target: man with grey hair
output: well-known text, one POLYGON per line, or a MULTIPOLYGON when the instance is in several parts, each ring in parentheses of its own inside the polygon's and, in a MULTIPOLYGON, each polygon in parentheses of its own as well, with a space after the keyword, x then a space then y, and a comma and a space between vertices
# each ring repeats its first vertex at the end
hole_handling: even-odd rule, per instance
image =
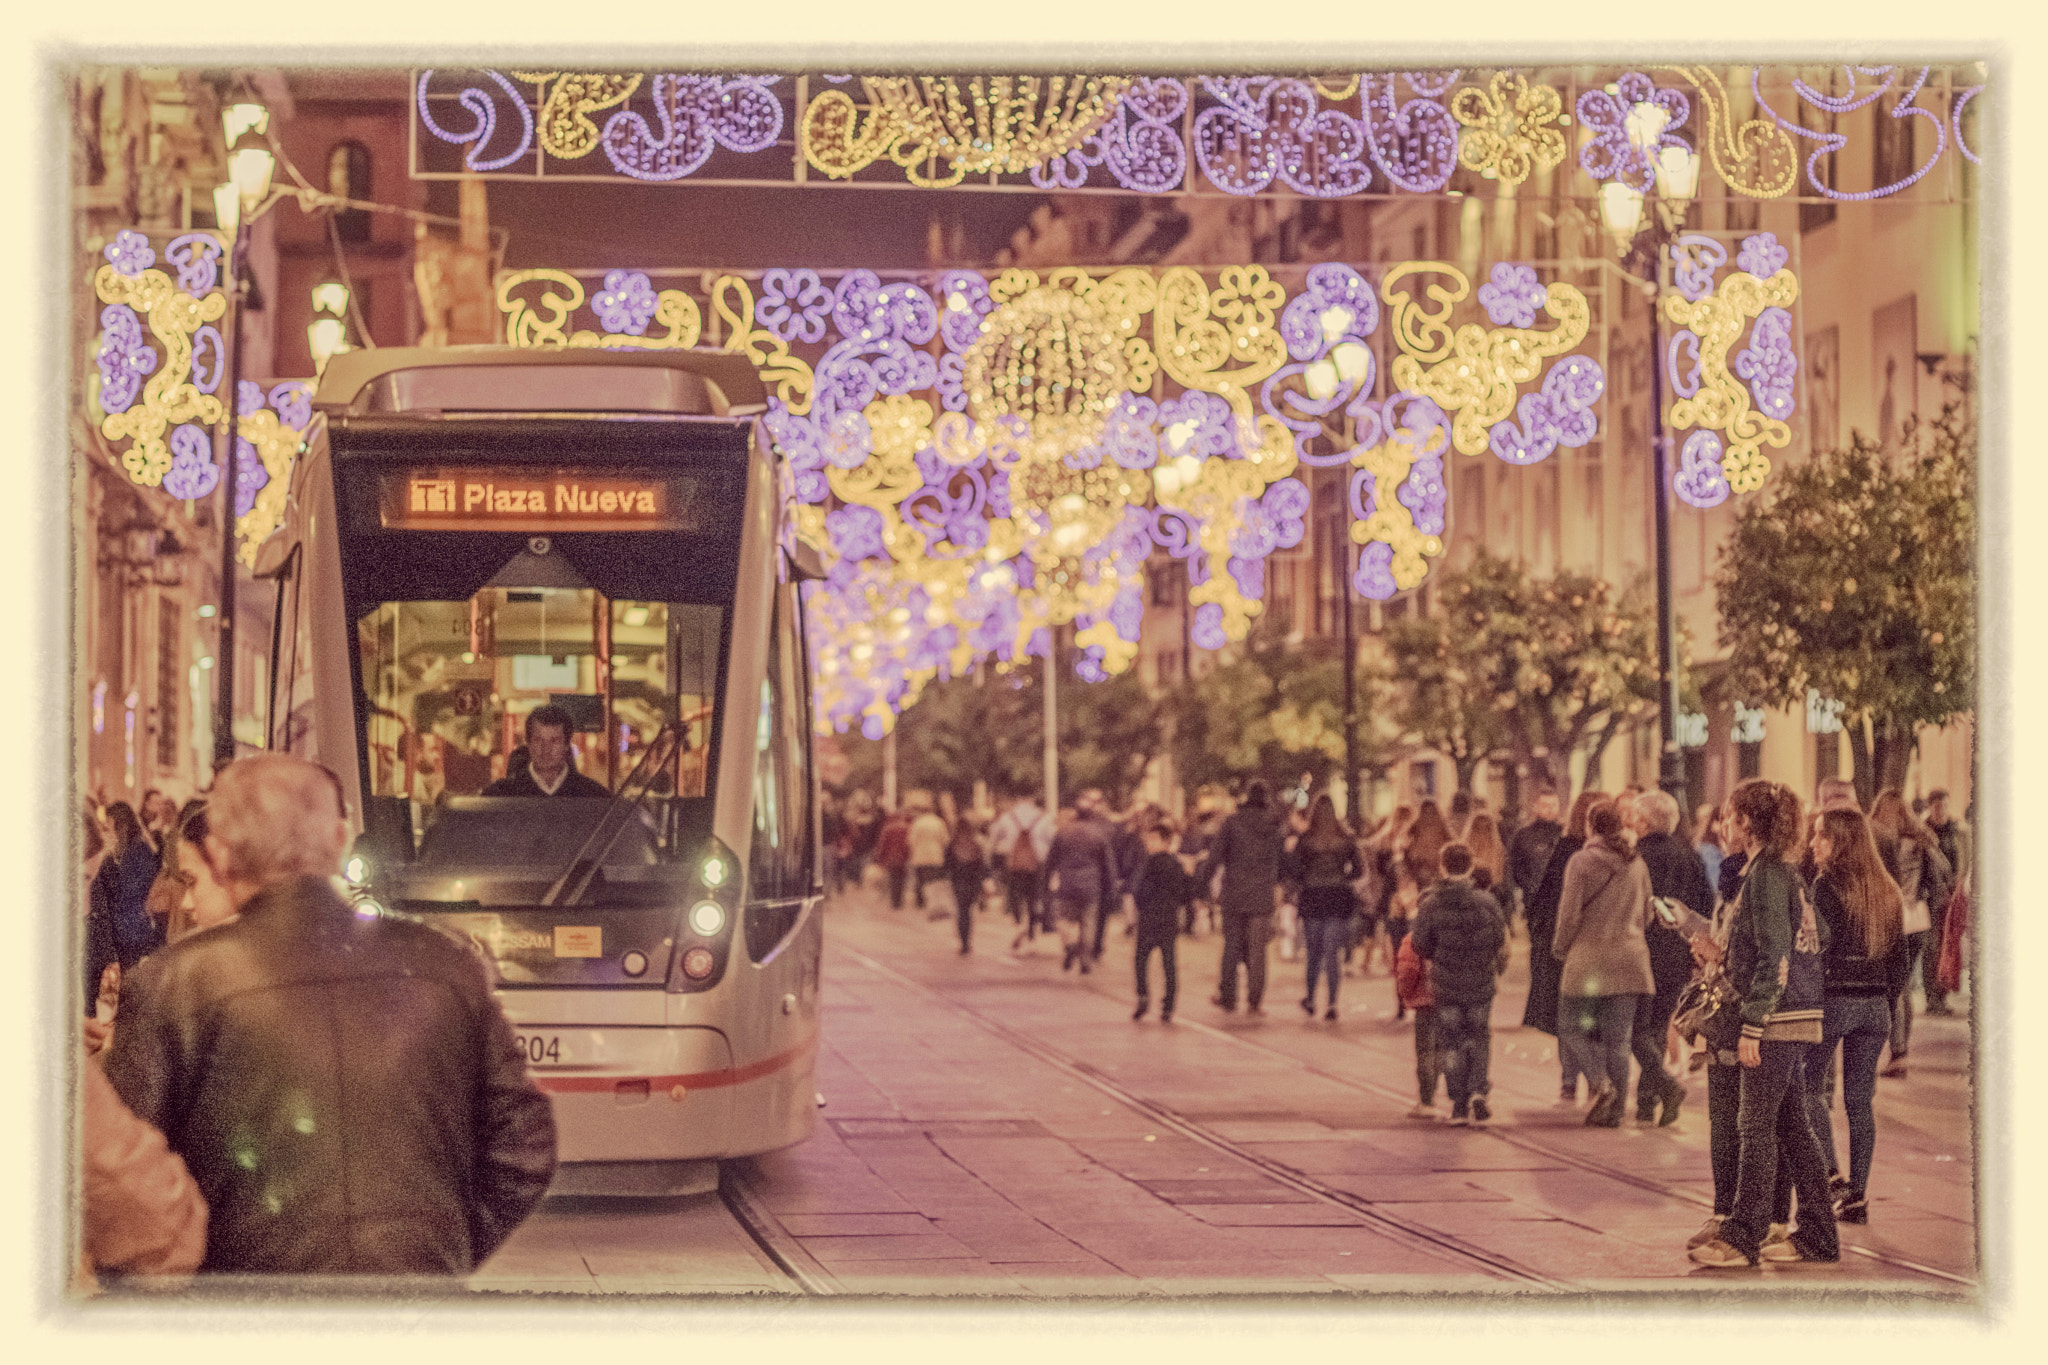
POLYGON ((1835 809, 1860 810, 1853 782, 1839 777, 1828 777, 1820 780, 1816 790, 1816 812, 1835 809))
MULTIPOLYGON (((1680 993, 1690 979, 1694 964, 1686 938, 1659 920, 1645 931, 1650 955, 1654 994, 1639 997, 1630 1047, 1641 1068, 1637 1088, 1637 1122, 1667 1125, 1675 1121, 1687 1092, 1663 1065, 1668 1029, 1680 993)), ((1703 917, 1711 917, 1715 904, 1699 853, 1675 834, 1680 818, 1679 805, 1669 793, 1654 788, 1635 797, 1633 815, 1641 831, 1636 847, 1649 871, 1653 896, 1674 899, 1703 917)))
POLYGON ((238 908, 236 917, 182 939, 148 958, 125 982, 105 1075, 130 1109, 159 1129, 189 1168, 211 1212, 202 1271, 247 1274, 465 1274, 484 1260, 536 1206, 555 1171, 555 1134, 550 1102, 534 1085, 479 960, 455 940, 425 925, 353 912, 333 884, 350 836, 340 784, 325 768, 283 754, 240 759, 220 773, 209 797, 210 832, 198 851, 238 908))

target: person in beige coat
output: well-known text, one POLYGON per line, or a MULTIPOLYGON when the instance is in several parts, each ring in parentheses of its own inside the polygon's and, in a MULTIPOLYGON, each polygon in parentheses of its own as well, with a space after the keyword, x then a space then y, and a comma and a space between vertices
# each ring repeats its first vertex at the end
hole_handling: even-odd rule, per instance
POLYGON ((1588 842, 1566 865, 1553 942, 1553 954, 1563 965, 1560 985, 1558 1038, 1561 1048, 1572 1048, 1582 1071, 1593 1084, 1593 1103, 1586 1116, 1587 1126, 1618 1127, 1628 1087, 1632 1032, 1638 997, 1654 994, 1654 982, 1645 933, 1652 912, 1650 874, 1624 829, 1618 807, 1604 801, 1587 812, 1588 842))
POLYGON ((92 1271, 132 1276, 183 1276, 196 1270, 205 1254, 208 1208, 182 1159, 170 1150, 163 1135, 128 1109, 95 1062, 83 1065, 82 1124, 84 1257, 92 1271))

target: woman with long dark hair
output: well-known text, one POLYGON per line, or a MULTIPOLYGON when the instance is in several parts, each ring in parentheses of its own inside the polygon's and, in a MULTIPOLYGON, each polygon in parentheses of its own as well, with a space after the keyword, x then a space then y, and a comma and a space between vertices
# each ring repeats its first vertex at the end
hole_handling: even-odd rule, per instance
POLYGON ((1835 1211, 1838 1221, 1859 1224, 1868 1222, 1867 1189, 1876 1136, 1873 1104, 1879 1061, 1891 1032, 1889 1002, 1904 990, 1913 964, 1903 924, 1901 891, 1882 861, 1866 818, 1853 809, 1823 810, 1811 842, 1819 873, 1813 888, 1814 907, 1828 933, 1820 1055, 1808 1063, 1806 1076, 1812 1123, 1826 1159, 1833 1189, 1842 1197, 1835 1211), (1842 1180, 1834 1143, 1824 1066, 1839 1046, 1842 1054, 1842 1089, 1849 1130, 1849 1176, 1842 1180))
POLYGON ((165 833, 161 868, 150 893, 149 908, 152 917, 163 924, 166 942, 174 942, 191 933, 224 921, 235 913, 232 898, 215 877, 202 849, 210 830, 206 802, 194 799, 183 807, 165 833))
POLYGON ((1640 997, 1654 994, 1654 981, 1644 932, 1652 916, 1650 875, 1625 828, 1616 802, 1599 800, 1586 813, 1588 841, 1566 866, 1551 947, 1561 966, 1557 1036, 1561 1047, 1577 1051, 1577 1065, 1592 1084, 1592 1104, 1584 1120, 1588 1126, 1619 1128, 1628 1089, 1632 1031, 1640 997))
POLYGON ((1833 1262, 1840 1255, 1824 1157, 1811 1125, 1804 1079, 1806 1068, 1819 1065, 1825 977, 1822 928, 1794 870, 1802 823, 1801 802, 1788 788, 1759 778, 1738 784, 1729 801, 1736 833, 1750 854, 1728 929, 1726 961, 1730 981, 1743 996, 1738 1054, 1739 1082, 1732 1113, 1725 1092, 1710 1085, 1709 1106, 1715 1148, 1725 1151, 1725 1128, 1732 1124, 1736 1133, 1733 1206, 1713 1237, 1688 1252, 1695 1262, 1712 1267, 1755 1266, 1760 1260, 1833 1262), (1798 1227, 1780 1239, 1773 1214, 1789 1215, 1778 1194, 1782 1162, 1798 1198, 1798 1227))
MULTIPOLYGON (((1522 1025, 1555 1036, 1558 1031, 1558 997, 1563 964, 1549 949, 1553 941, 1565 870, 1571 857, 1583 849, 1587 835, 1587 815, 1592 806, 1606 798, 1598 791, 1583 791, 1569 809, 1564 831, 1554 843, 1536 892, 1525 901, 1524 913, 1531 944, 1529 963, 1530 982, 1522 1025)), ((1560 1104, 1575 1105, 1580 1072, 1575 1054, 1560 1045, 1560 1104)))
POLYGON ((1351 884, 1360 873, 1357 844, 1338 819, 1331 796, 1319 795, 1311 810, 1307 829, 1298 841, 1293 856, 1300 892, 1298 910, 1306 948, 1304 1011, 1313 1019, 1315 990, 1319 974, 1327 980, 1325 1020, 1335 1021, 1346 929, 1356 904, 1351 884))

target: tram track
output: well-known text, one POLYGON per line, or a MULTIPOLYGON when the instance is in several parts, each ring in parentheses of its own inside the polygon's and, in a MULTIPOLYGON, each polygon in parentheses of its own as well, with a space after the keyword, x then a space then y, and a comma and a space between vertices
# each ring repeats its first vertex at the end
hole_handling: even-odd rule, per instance
POLYGON ((1282 1185, 1357 1216, 1366 1224, 1403 1247, 1467 1264, 1494 1278, 1532 1290, 1572 1291, 1576 1286, 1419 1221, 1391 1213, 1349 1191, 1339 1189, 1227 1137, 1207 1125, 1136 1093, 1091 1065, 896 971, 866 954, 841 943, 834 946, 880 976, 943 1005, 1004 1042, 1099 1091, 1167 1129, 1242 1162, 1282 1185))
POLYGON ((834 1297, 843 1292, 835 1278, 786 1229, 751 1184, 750 1174, 743 1160, 720 1161, 718 1195, 730 1215, 769 1261, 784 1275, 801 1295, 809 1297, 834 1297))
MULTIPOLYGON (((1451 1254, 1509 1280, 1549 1290, 1574 1290, 1575 1286, 1478 1247, 1450 1234, 1377 1207, 1350 1192, 1336 1189, 1137 1094, 1085 1063, 912 979, 842 942, 834 946, 878 973, 919 992, 972 1019, 978 1026, 1190 1138, 1237 1158, 1290 1187, 1353 1212, 1404 1244, 1451 1254)), ((1631 1188, 1710 1210, 1713 1202, 1694 1191, 1666 1182, 1613 1169, 1595 1160, 1496 1124, 1472 1129, 1518 1149, 1631 1188)), ((1281 1050, 1197 1021, 1183 1020, 1182 1025, 1286 1062, 1304 1072, 1360 1092, 1406 1104, 1410 1096, 1387 1085, 1335 1072, 1281 1050)), ((1872 1248, 1846 1245, 1844 1251, 1889 1267, 1972 1290, 1980 1286, 1972 1278, 1872 1248)), ((1082 987, 1107 999, 1116 997, 1094 985, 1082 987)), ((1360 1044, 1343 1039, 1348 1047, 1361 1048, 1360 1044)))

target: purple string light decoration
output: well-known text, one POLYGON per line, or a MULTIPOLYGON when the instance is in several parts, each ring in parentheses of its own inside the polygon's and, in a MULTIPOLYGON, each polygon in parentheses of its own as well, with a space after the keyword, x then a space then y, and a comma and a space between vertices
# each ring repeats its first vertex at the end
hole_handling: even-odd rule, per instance
MULTIPOLYGON (((227 361, 227 348, 219 331, 209 323, 198 328, 192 336, 191 382, 203 393, 212 394, 217 391, 226 371, 227 361)), ((305 422, 289 424, 303 428, 305 422)))
POLYGON ((182 500, 192 500, 207 497, 217 485, 220 471, 212 458, 212 440, 201 427, 190 423, 177 426, 170 432, 167 443, 173 455, 171 466, 162 479, 162 488, 173 497, 182 500))
MULTIPOLYGON (((1390 545, 1382 541, 1368 544, 1361 549, 1353 577, 1353 585, 1362 596, 1378 601, 1390 600, 1399 590, 1391 571, 1393 551, 1390 545)), ((1361 470, 1354 480, 1354 486, 1360 480, 1370 481, 1373 476, 1361 470)))
POLYGON ((1370 183, 1364 125, 1336 109, 1317 113, 1317 96, 1307 82, 1294 79, 1235 78, 1220 80, 1203 78, 1203 87, 1223 104, 1198 114, 1194 126, 1195 151, 1203 172, 1216 187, 1230 194, 1255 195, 1265 190, 1276 177, 1299 193, 1331 199, 1360 192, 1370 183))
POLYGON ((1737 355, 1733 371, 1747 382, 1759 412, 1782 422, 1791 416, 1795 408, 1794 388, 1797 364, 1791 341, 1791 316, 1782 307, 1767 307, 1759 314, 1752 329, 1750 345, 1737 355))
POLYGON ((466 171, 485 172, 501 169, 525 155, 533 143, 534 117, 517 88, 499 72, 487 70, 480 73, 498 86, 521 121, 521 134, 511 152, 486 160, 482 155, 494 140, 498 122, 496 93, 476 85, 464 85, 456 99, 475 118, 475 124, 466 131, 448 131, 435 121, 429 109, 428 88, 436 71, 429 69, 421 73, 415 94, 420 125, 440 141, 464 147, 463 162, 466 171))
POLYGON ((238 435, 234 441, 237 464, 236 515, 238 519, 248 513, 254 505, 258 493, 268 484, 270 476, 252 443, 238 435))
POLYGON ((1171 459, 1186 455, 1201 459, 1239 454, 1235 416, 1227 400, 1218 395, 1198 390, 1187 390, 1181 397, 1158 404, 1158 416, 1164 453, 1171 459))
POLYGON ((1495 424, 1489 431, 1489 447, 1501 461, 1522 467, 1543 461, 1558 445, 1579 449, 1591 441, 1597 432, 1597 418, 1592 408, 1604 391, 1604 372, 1590 357, 1572 354, 1551 365, 1539 392, 1522 395, 1517 404, 1519 424, 1509 419, 1495 424))
POLYGON ((660 182, 685 178, 702 167, 718 145, 743 154, 771 148, 783 129, 782 103, 766 87, 778 78, 739 76, 730 78, 664 73, 655 75, 651 88, 661 132, 657 138, 641 114, 627 109, 615 113, 605 124, 600 143, 614 168, 635 179, 660 182))
POLYGON ((1500 263, 1491 267, 1490 282, 1479 286, 1476 296, 1495 326, 1510 326, 1522 329, 1532 328, 1535 323, 1536 310, 1544 306, 1548 296, 1546 286, 1539 282, 1534 269, 1526 265, 1500 263))
POLYGON ((786 342, 800 341, 815 343, 823 339, 833 297, 814 270, 771 269, 762 277, 762 297, 755 316, 773 335, 786 342))
POLYGON ((1200 527, 1196 519, 1182 510, 1168 506, 1158 506, 1151 513, 1151 538, 1158 547, 1185 564, 1190 586, 1199 586, 1207 581, 1209 574, 1207 555, 1199 543, 1200 527))
POLYGON ((1667 114, 1666 129, 1676 129, 1689 119, 1690 105, 1686 95, 1675 89, 1658 89, 1647 74, 1630 71, 1617 81, 1618 95, 1610 95, 1604 88, 1582 92, 1576 107, 1579 120, 1595 133, 1592 139, 1579 149, 1581 167, 1595 180, 1613 179, 1646 193, 1654 186, 1656 175, 1655 153, 1668 146, 1691 150, 1685 140, 1669 132, 1661 132, 1653 147, 1640 150, 1630 138, 1627 123, 1631 110, 1638 104, 1651 104, 1667 114))
MULTIPOLYGON (((1348 463, 1350 449, 1321 454, 1310 452, 1309 443, 1324 432, 1323 417, 1351 402, 1350 414, 1376 422, 1376 414, 1359 412, 1367 402, 1373 381, 1374 358, 1363 339, 1378 327, 1378 304, 1371 286, 1346 265, 1327 263, 1311 268, 1303 290, 1285 308, 1278 328, 1295 362, 1279 369, 1261 385, 1260 398, 1263 410, 1293 431, 1297 458, 1314 468, 1348 463), (1281 385, 1299 375, 1308 392, 1281 385)), ((1374 439, 1361 430, 1357 444, 1374 444, 1374 439)))
MULTIPOLYGON (((1888 116, 1895 119, 1909 117, 1925 119, 1934 130, 1934 149, 1926 161, 1907 176, 1892 184, 1862 192, 1842 192, 1822 183, 1818 172, 1822 158, 1846 145, 1849 139, 1841 133, 1807 128, 1795 120, 1788 121, 1765 100, 1760 89, 1761 67, 1752 70, 1752 91, 1759 108, 1787 133, 1819 144, 1806 161, 1807 179, 1822 196, 1842 202, 1869 201, 1902 191, 1926 175, 1938 161, 1946 146, 1946 126, 1940 116, 1914 106, 1931 69, 1923 66, 1909 88, 1895 99, 1888 116)), ((1820 111, 1838 116, 1874 103, 1890 90, 1899 77, 1899 68, 1891 66, 1844 66, 1848 91, 1841 97, 1826 95, 1796 77, 1791 84, 1796 97, 1820 111), (1856 90, 1858 76, 1884 77, 1884 83, 1860 96, 1856 90)))
POLYGON ((1726 248, 1716 239, 1699 234, 1684 234, 1671 248, 1674 282, 1679 292, 1687 301, 1696 302, 1713 292, 1715 273, 1727 262, 1726 248))
POLYGON ((156 257, 144 234, 125 229, 118 232, 114 240, 103 249, 104 256, 118 274, 132 279, 155 264, 156 257))
POLYGON ((1698 430, 1689 435, 1682 446, 1680 467, 1673 477, 1673 488, 1678 497, 1690 505, 1703 510, 1719 505, 1729 497, 1731 490, 1721 464, 1723 446, 1718 436, 1710 430, 1698 430))
POLYGON ((95 359, 101 380, 98 403, 106 413, 123 413, 133 404, 145 380, 158 364, 158 352, 145 343, 139 318, 128 306, 116 304, 102 308, 101 319, 103 328, 95 359))
POLYGON ((1682 328, 1674 332, 1667 347, 1667 372, 1675 396, 1682 399, 1694 397, 1698 392, 1701 373, 1701 339, 1690 329, 1682 328))
POLYGON ((938 309, 929 295, 915 284, 901 282, 884 287, 872 270, 858 269, 843 276, 834 294, 833 319, 843 337, 865 341, 896 338, 920 346, 930 341, 938 329, 938 309))
POLYGON ((592 296, 591 304, 606 332, 616 334, 642 335, 658 306, 658 300, 647 275, 639 271, 613 270, 604 275, 604 289, 592 296))
POLYGON ((1186 151, 1176 124, 1187 106, 1187 89, 1177 78, 1140 78, 1127 89, 1112 117, 1089 142, 1100 150, 1102 162, 1122 187, 1139 193, 1164 193, 1181 185, 1186 173, 1186 151))
MULTIPOLYGON (((986 317, 995 309, 986 280, 979 272, 955 270, 943 273, 938 280, 939 293, 943 301, 938 324, 940 338, 951 354, 964 354, 982 335, 986 317)), ((960 407, 951 410, 963 410, 965 405, 964 394, 960 407)))
POLYGON ((1223 609, 1219 603, 1209 602, 1197 605, 1190 623, 1189 633, 1191 642, 1198 647, 1211 650, 1220 650, 1228 641, 1223 629, 1223 609))
POLYGON ((933 452, 925 449, 914 458, 925 482, 901 504, 901 516, 923 537, 926 556, 934 558, 954 558, 976 554, 986 547, 989 534, 984 509, 987 499, 986 458, 979 458, 971 465, 960 467, 947 465, 933 452), (941 542, 952 545, 952 554, 940 554, 941 542))
POLYGON ((1774 233, 1765 232, 1752 235, 1743 240, 1737 258, 1737 268, 1760 279, 1767 279, 1786 266, 1790 259, 1790 251, 1780 244, 1774 233))
POLYGON ((868 559, 886 560, 887 554, 883 542, 884 523, 880 511, 863 505, 852 505, 826 514, 826 529, 828 538, 842 563, 868 559))
POLYGON ((1974 164, 1982 164, 1979 156, 1968 146, 1963 133, 1962 122, 1965 108, 1985 87, 1981 84, 1963 89, 1954 97, 1951 112, 1951 124, 1957 149, 1965 159, 1974 164))
POLYGON ((1449 89, 1459 75, 1455 70, 1442 82, 1431 80, 1426 73, 1405 73, 1409 87, 1422 97, 1396 105, 1395 74, 1361 76, 1361 105, 1368 150, 1373 162, 1394 186, 1416 193, 1434 193, 1442 190, 1457 167, 1458 127, 1447 108, 1433 97, 1449 89))
POLYGON ((1107 415, 1102 433, 1098 440, 1069 454, 1064 461, 1068 468, 1083 470, 1099 467, 1106 456, 1125 469, 1150 469, 1157 463, 1159 452, 1157 428, 1160 407, 1149 398, 1123 393, 1107 415))
POLYGON ((287 381, 273 387, 268 394, 269 404, 286 427, 302 432, 312 419, 311 386, 301 381, 287 381))
POLYGON ((173 239, 166 248, 164 258, 176 268, 179 291, 197 298, 214 289, 219 277, 218 262, 221 256, 221 246, 217 239, 208 233, 189 233, 173 239))

